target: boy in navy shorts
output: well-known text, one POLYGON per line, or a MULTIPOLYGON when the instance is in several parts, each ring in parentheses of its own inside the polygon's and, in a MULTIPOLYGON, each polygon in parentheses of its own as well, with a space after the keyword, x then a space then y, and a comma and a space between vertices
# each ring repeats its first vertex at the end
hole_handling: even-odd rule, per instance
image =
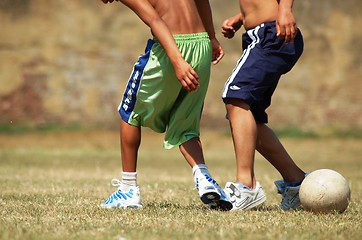
POLYGON ((232 38, 237 30, 244 26, 246 31, 242 37, 243 53, 231 75, 225 84, 222 97, 225 104, 232 133, 234 146, 237 162, 237 174, 235 182, 228 182, 224 190, 233 204, 233 209, 247 210, 259 206, 267 199, 260 184, 256 180, 254 173, 254 167, 255 149, 264 156, 282 175, 283 180, 274 181, 282 197, 281 208, 285 210, 298 208, 300 204, 299 197, 299 187, 306 174, 296 165, 272 130, 267 125, 268 117, 265 111, 271 104, 271 99, 281 76, 291 70, 303 52, 303 38, 296 24, 292 11, 293 0, 263 0, 255 1, 239 0, 241 12, 223 22, 222 33, 227 38, 232 38))

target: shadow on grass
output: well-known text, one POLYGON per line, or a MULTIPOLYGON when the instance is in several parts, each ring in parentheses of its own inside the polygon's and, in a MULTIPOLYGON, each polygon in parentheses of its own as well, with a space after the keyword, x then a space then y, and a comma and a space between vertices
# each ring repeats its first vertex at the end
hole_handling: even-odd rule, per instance
MULTIPOLYGON (((227 212, 248 211, 253 212, 251 211, 266 212, 276 212, 280 211, 282 212, 284 211, 280 209, 278 205, 262 205, 262 206, 247 210, 234 210, 230 211, 216 210, 209 209, 208 206, 201 203, 200 204, 194 203, 196 204, 190 204, 184 205, 184 204, 168 201, 158 202, 154 201, 152 202, 148 202, 142 206, 145 208, 159 209, 172 210, 195 211, 206 211, 227 212)), ((295 211, 302 211, 300 210, 292 210, 295 211)))
POLYGON ((207 207, 202 205, 203 204, 190 204, 186 205, 178 203, 168 201, 165 201, 161 202, 148 202, 142 206, 145 208, 162 209, 166 209, 185 210, 208 210, 208 208, 207 207))

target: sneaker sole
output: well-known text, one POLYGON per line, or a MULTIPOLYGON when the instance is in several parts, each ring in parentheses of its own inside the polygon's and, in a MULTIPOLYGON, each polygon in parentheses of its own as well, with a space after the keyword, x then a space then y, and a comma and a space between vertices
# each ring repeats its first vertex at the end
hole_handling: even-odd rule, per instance
POLYGON ((209 204, 219 200, 220 199, 220 195, 216 192, 207 192, 209 193, 205 193, 200 197, 201 201, 205 204, 209 204))
POLYGON ((230 211, 233 207, 233 205, 229 202, 224 200, 220 200, 209 204, 208 205, 211 210, 228 211, 230 211))
POLYGON ((121 208, 126 209, 135 209, 144 207, 141 205, 129 205, 123 206, 119 204, 120 205, 112 206, 108 206, 100 205, 101 208, 106 209, 123 209, 121 208))
POLYGON ((134 209, 142 208, 142 205, 129 205, 125 207, 121 206, 123 207, 119 207, 121 208, 134 209))

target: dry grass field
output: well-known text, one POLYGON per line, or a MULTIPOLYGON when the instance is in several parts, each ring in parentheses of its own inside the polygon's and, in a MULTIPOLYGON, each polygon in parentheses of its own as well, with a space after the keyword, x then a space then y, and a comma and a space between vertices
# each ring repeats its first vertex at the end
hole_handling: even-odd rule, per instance
MULTIPOLYGON (((257 210, 247 211, 224 212, 210 211, 203 206, 194 188, 190 169, 177 150, 162 150, 162 135, 145 131, 139 158, 139 180, 144 208, 139 210, 101 210, 98 205, 114 190, 109 181, 114 177, 119 177, 121 171, 118 147, 118 133, 109 131, 55 131, 0 134, 0 239, 111 239, 115 240, 136 239, 346 239, 353 240, 361 239, 362 205, 362 140, 357 138, 281 138, 290 153, 304 170, 309 171, 321 168, 328 168, 336 170, 343 174, 349 182, 352 193, 352 199, 346 212, 342 214, 334 213, 319 215, 304 211, 283 212, 277 208, 280 199, 273 184, 280 176, 261 156, 257 155, 256 166, 257 179, 262 183, 268 198, 263 207, 257 210)), ((206 130, 202 136, 207 161, 213 175, 222 186, 227 181, 234 181, 234 157, 230 135, 206 130)))

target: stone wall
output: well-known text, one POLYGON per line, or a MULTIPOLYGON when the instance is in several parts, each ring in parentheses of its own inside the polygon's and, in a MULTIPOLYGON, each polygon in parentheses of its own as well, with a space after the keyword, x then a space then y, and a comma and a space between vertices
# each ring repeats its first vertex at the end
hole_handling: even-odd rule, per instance
MULTIPOLYGON (((128 9, 119 3, 105 5, 99 0, 56 1, 40 0, 1 0, 0 8, 0 123, 37 124, 55 123, 60 124, 71 124, 75 123, 108 126, 117 126, 119 117, 116 110, 132 67, 137 58, 143 51, 146 39, 150 37, 149 29, 128 9)), ((297 65, 288 75, 284 76, 273 99, 273 104, 269 111, 271 123, 276 127, 299 126, 314 130, 332 127, 348 129, 362 126, 361 90, 362 64, 362 32, 358 30, 362 23, 362 18, 358 11, 362 6, 362 2, 355 0, 344 1, 328 0, 314 1, 313 0, 295 1, 294 11, 305 40, 305 51, 297 65)), ((220 96, 223 85, 241 53, 240 46, 240 35, 230 41, 217 34, 224 47, 226 55, 219 65, 213 66, 210 90, 205 104, 204 125, 214 125, 224 118, 225 111, 220 96)), ((236 0, 228 5, 220 1, 212 0, 215 28, 219 33, 223 19, 236 13, 238 8, 236 0)))

